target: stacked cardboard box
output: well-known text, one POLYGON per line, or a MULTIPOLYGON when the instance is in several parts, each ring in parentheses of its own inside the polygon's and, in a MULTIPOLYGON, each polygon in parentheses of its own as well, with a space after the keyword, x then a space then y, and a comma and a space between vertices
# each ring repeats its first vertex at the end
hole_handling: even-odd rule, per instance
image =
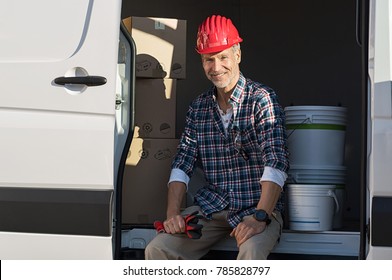
POLYGON ((137 55, 136 58, 136 76, 148 78, 162 78, 185 79, 186 69, 185 61, 186 57, 186 21, 184 20, 161 18, 137 17, 130 17, 122 20, 130 33, 136 44, 137 55))
POLYGON ((135 97, 135 132, 129 152, 124 175, 122 207, 122 222, 126 224, 150 224, 157 220, 164 220, 166 216, 167 194, 167 183, 169 179, 172 161, 175 155, 179 139, 175 139, 176 101, 176 95, 177 79, 185 79, 185 63, 186 21, 174 19, 139 17, 130 17, 123 20, 136 45, 136 74, 135 97))

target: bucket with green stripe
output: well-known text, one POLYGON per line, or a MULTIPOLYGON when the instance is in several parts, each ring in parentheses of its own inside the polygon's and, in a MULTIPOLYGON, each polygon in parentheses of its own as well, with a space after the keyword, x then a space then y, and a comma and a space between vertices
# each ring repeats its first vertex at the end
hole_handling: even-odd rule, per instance
POLYGON ((290 164, 299 165, 311 165, 315 166, 322 165, 342 165, 344 158, 345 137, 346 127, 346 108, 342 107, 328 106, 289 106, 285 108, 286 126, 288 138, 287 143, 290 154, 290 164))

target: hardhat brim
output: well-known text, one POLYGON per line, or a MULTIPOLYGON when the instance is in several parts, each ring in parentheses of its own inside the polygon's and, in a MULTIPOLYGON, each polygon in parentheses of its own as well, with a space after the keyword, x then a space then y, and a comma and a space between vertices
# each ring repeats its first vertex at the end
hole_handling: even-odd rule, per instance
POLYGON ((227 49, 231 48, 232 46, 242 42, 243 41, 240 37, 236 42, 230 44, 217 46, 215 47, 211 47, 200 50, 197 47, 195 48, 198 53, 201 54, 215 53, 220 52, 227 49))

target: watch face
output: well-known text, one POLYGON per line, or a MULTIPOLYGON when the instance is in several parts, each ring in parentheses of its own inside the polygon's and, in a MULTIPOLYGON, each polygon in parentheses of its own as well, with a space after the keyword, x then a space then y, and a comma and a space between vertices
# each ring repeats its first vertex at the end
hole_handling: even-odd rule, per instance
POLYGON ((268 220, 268 214, 263 210, 256 210, 255 215, 255 219, 259 221, 264 221, 268 220))

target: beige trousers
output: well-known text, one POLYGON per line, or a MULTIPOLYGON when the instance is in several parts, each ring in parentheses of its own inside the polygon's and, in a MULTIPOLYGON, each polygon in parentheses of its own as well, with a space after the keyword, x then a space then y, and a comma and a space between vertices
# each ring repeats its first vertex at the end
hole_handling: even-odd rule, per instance
MULTIPOLYGON (((200 224, 203 224, 202 235, 201 239, 190 239, 184 234, 175 234, 175 235, 163 233, 158 234, 148 245, 145 250, 145 256, 146 260, 162 260, 166 259, 177 260, 181 259, 190 260, 194 260, 199 259, 209 252, 211 247, 223 238, 228 236, 232 230, 226 219, 227 211, 222 211, 212 214, 212 220, 200 219, 200 224)), ((272 218, 272 221, 263 232, 252 237, 242 244, 239 248, 237 259, 242 260, 265 260, 278 242, 283 226, 283 221, 279 212, 275 212, 272 218)), ((189 214, 196 210, 200 210, 199 206, 192 206, 184 210, 183 214, 189 214)))

